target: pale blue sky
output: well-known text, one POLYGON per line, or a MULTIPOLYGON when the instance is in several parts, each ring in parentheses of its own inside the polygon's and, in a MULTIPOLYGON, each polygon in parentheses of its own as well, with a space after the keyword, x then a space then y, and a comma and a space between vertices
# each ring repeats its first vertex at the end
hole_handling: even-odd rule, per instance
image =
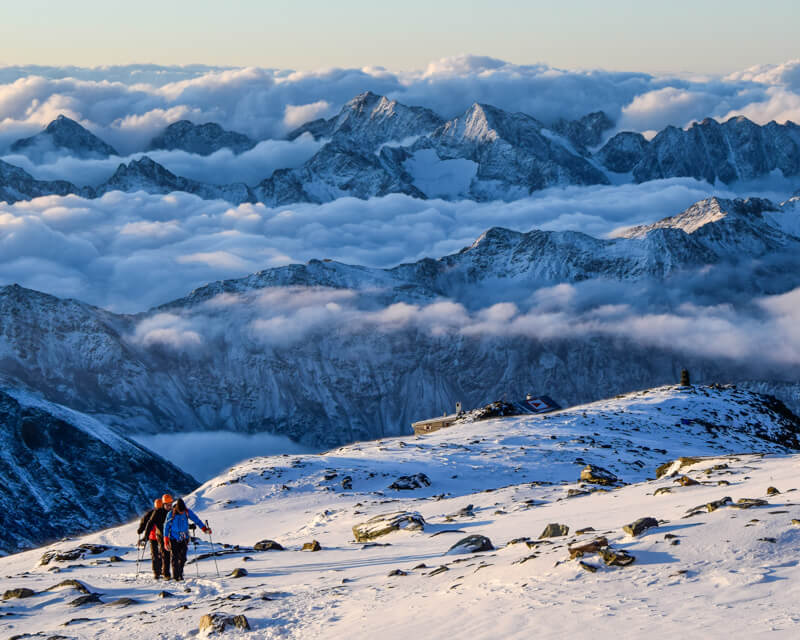
POLYGON ((124 0, 28 0, 21 2, 2 1, 0 64, 72 64, 86 66, 150 62, 164 64, 196 63, 311 69, 332 66, 382 65, 395 70, 423 69, 430 60, 465 53, 493 56, 517 63, 544 62, 558 67, 680 72, 723 73, 762 63, 777 63, 800 57, 796 30, 800 22, 797 0, 771 0, 759 3, 740 0, 673 0, 656 3, 645 0, 557 0, 548 2, 512 0, 403 0, 398 2, 349 0, 291 2, 283 0, 124 0))

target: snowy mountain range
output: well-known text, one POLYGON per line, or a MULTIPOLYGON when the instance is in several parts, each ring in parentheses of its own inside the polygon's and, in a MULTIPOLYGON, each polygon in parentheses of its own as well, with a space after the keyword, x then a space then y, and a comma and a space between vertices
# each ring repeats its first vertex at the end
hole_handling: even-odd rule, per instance
MULTIPOLYGON (((36 197, 44 192, 59 193, 65 191, 91 198, 116 189, 164 193, 175 190, 185 191, 207 198, 219 198, 236 203, 260 201, 272 206, 301 202, 326 202, 346 195, 363 199, 400 192, 419 198, 513 200, 550 186, 607 184, 627 181, 642 182, 676 176, 729 184, 779 173, 786 178, 800 175, 800 127, 791 122, 760 126, 741 116, 720 123, 708 118, 684 130, 669 126, 648 141, 640 132, 619 132, 600 146, 613 124, 603 112, 594 112, 576 121, 559 120, 548 125, 527 114, 507 112, 487 104, 476 103, 459 116, 448 120, 427 109, 405 105, 367 91, 345 104, 336 117, 311 121, 287 134, 290 141, 307 134, 324 142, 323 147, 300 167, 278 169, 257 184, 210 185, 177 176, 145 156, 122 165, 104 184, 78 186, 38 181, 19 169, 0 172, 0 196, 9 201, 36 197)), ((109 157, 117 152, 72 119, 61 116, 38 135, 15 142, 10 150, 39 160, 44 152, 57 150, 80 158, 109 157)), ((152 140, 147 149, 177 149, 205 156, 226 147, 239 154, 252 148, 256 142, 243 134, 224 130, 214 122, 197 125, 185 120, 172 124, 152 140)))
POLYGON ((598 239, 578 232, 517 232, 493 227, 459 253, 382 270, 319 260, 265 270, 242 279, 216 282, 197 289, 185 297, 138 315, 119 315, 81 303, 13 286, 0 287, 0 375, 8 386, 39 391, 47 398, 126 428, 144 432, 191 430, 271 431, 317 447, 408 432, 410 422, 451 410, 457 400, 472 408, 502 397, 550 394, 562 407, 677 379, 682 366, 690 368, 697 382, 762 380, 760 391, 774 391, 795 408, 800 395, 782 372, 761 361, 733 361, 672 348, 647 346, 621 336, 573 335, 563 327, 538 338, 519 333, 450 331, 462 315, 495 303, 521 303, 542 287, 593 281, 602 289, 615 282, 634 288, 644 309, 668 312, 671 295, 700 273, 703 281, 718 282, 702 295, 728 305, 727 269, 739 269, 729 285, 736 295, 780 294, 799 286, 800 224, 796 198, 781 205, 762 200, 723 200, 711 198, 652 226, 632 229, 617 239, 598 239))
POLYGON ((178 494, 190 491, 198 485, 195 480, 162 458, 137 444, 95 419, 18 390, 0 390, 0 481, 4 489, 0 497, 0 553, 12 553, 21 549, 39 545, 67 535, 118 524, 149 508, 154 498, 169 490, 178 494))
POLYGON ((187 504, 212 526, 214 538, 200 535, 190 548, 184 583, 153 581, 137 561, 135 522, 0 559, 5 582, 0 628, 9 636, 69 635, 145 640, 166 623, 174 635, 204 637, 229 625, 228 634, 268 638, 417 637, 528 638, 534 618, 538 635, 549 638, 585 637, 589 618, 592 636, 612 637, 620 628, 657 629, 670 637, 687 636, 687 621, 702 635, 739 637, 745 620, 748 636, 793 637, 797 629, 794 585, 800 578, 796 554, 800 508, 796 497, 799 420, 773 400, 734 387, 697 386, 648 389, 546 415, 504 418, 455 426, 426 436, 356 443, 318 455, 258 457, 239 463, 187 496, 187 504))

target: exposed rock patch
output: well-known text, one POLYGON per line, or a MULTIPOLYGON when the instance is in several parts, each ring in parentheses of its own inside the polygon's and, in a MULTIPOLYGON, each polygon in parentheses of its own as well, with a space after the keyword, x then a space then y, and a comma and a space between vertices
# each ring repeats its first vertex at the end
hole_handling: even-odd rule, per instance
POLYGON ((431 482, 427 475, 423 473, 418 473, 413 475, 399 477, 387 488, 397 490, 412 490, 430 486, 431 482))
POLYGON ((638 536, 648 529, 658 526, 658 522, 655 518, 649 517, 644 517, 638 519, 632 523, 623 526, 623 531, 632 536, 638 536))
POLYGON ((448 555, 467 554, 494 550, 494 546, 489 538, 482 535, 470 535, 456 542, 447 552, 448 555))
POLYGON ((565 536, 569 534, 569 527, 566 525, 555 523, 549 523, 545 528, 542 533, 539 537, 540 540, 545 538, 565 536))
POLYGON ((417 512, 409 512, 401 511, 385 514, 377 515, 371 518, 364 523, 353 526, 352 530, 357 542, 365 542, 401 529, 412 530, 424 530, 425 521, 421 515, 417 512))

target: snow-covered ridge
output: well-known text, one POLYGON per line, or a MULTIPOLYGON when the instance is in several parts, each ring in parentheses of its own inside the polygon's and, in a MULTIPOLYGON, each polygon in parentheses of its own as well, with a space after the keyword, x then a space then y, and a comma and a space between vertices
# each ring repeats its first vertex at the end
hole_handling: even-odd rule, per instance
POLYGON ((624 623, 682 636, 688 618, 695 627, 735 636, 746 623, 748 634, 791 638, 796 632, 793 589, 800 573, 791 558, 798 541, 797 456, 757 435, 797 434, 797 419, 775 409, 767 399, 735 388, 694 387, 653 389, 566 410, 549 416, 500 419, 454 427, 426 436, 361 443, 316 456, 278 456, 244 461, 187 496, 189 505, 212 525, 214 547, 204 535, 191 547, 183 585, 151 580, 146 554, 137 577, 134 523, 0 559, 8 593, 0 626, 7 634, 63 632, 65 622, 70 633, 111 638, 150 638, 169 613, 169 629, 178 634, 195 634, 203 614, 245 615, 253 637, 336 638, 367 634, 389 638, 434 637, 514 638, 584 636, 589 618, 593 634, 608 634, 624 623), (387 532, 367 542, 356 542, 353 528, 393 512, 416 518, 418 526, 387 532), (577 480, 587 466, 618 476, 609 485, 577 480), (423 472, 430 483, 412 489, 389 488, 401 477, 423 472), (52 560, 52 552, 79 550, 85 544, 83 560, 52 560), (466 536, 484 536, 485 551, 470 551, 466 536), (622 528, 647 517, 650 527, 631 535, 622 528), (317 540, 319 552, 301 550, 317 540), (672 472, 655 479, 658 467, 672 472))
MULTIPOLYGON (((102 184, 82 187, 69 186, 65 192, 95 197, 113 189, 156 192, 187 191, 208 199, 221 198, 235 203, 260 201, 272 206, 303 202, 321 203, 347 196, 365 199, 399 192, 419 198, 441 197, 450 199, 513 200, 550 186, 593 185, 630 180, 638 182, 675 177, 688 177, 727 184, 778 174, 788 179, 800 174, 800 127, 791 122, 760 126, 740 116, 721 123, 709 118, 684 130, 669 126, 649 141, 636 132, 620 132, 598 149, 604 133, 614 126, 603 112, 594 112, 574 121, 560 120, 548 125, 527 114, 507 112, 488 104, 474 104, 464 113, 448 121, 426 108, 405 105, 367 91, 346 103, 335 117, 311 121, 288 134, 289 141, 305 134, 326 142, 319 151, 299 168, 279 168, 256 184, 211 185, 172 175, 162 167, 145 179, 126 181, 112 178, 102 184), (443 186, 442 179, 455 182, 443 186)), ((171 125, 151 142, 148 148, 180 149, 203 156, 227 147, 237 154, 253 147, 256 142, 241 134, 225 130, 215 123, 195 124, 182 120, 171 125)), ((115 151, 71 119, 60 117, 38 135, 15 143, 12 150, 35 157, 54 150, 80 157, 110 157, 115 151)), ((0 175, 0 198, 10 201, 65 191, 63 185, 31 184, 31 176, 6 175, 0 175)), ((142 171, 131 161, 126 170, 142 171)))

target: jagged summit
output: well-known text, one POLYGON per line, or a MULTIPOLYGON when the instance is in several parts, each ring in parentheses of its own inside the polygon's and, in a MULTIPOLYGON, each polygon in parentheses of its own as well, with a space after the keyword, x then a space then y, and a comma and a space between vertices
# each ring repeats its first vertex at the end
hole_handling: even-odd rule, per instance
POLYGON ((336 138, 347 141, 358 148, 364 153, 370 153, 378 149, 381 145, 391 142, 400 142, 406 139, 429 133, 442 123, 443 119, 432 111, 422 107, 411 107, 367 90, 352 99, 343 106, 338 115, 328 120, 315 120, 289 133, 287 137, 291 140, 306 132, 310 132, 316 138, 336 138))
POLYGON ((678 215, 666 218, 652 224, 634 227, 623 232, 619 236, 631 238, 643 237, 655 229, 664 228, 680 229, 689 234, 694 233, 706 225, 719 221, 731 215, 747 217, 759 217, 765 211, 778 211, 779 207, 769 200, 760 198, 730 199, 712 197, 698 202, 678 215))
POLYGON ((243 134, 223 129, 219 124, 211 122, 200 124, 195 124, 187 120, 182 120, 170 125, 150 142, 148 150, 172 150, 176 149, 200 155, 209 155, 223 148, 229 148, 235 153, 241 153, 251 149, 256 145, 255 141, 243 134))
POLYGON ((17 140, 10 147, 11 152, 24 154, 38 161, 48 152, 66 151, 77 157, 84 158, 103 158, 120 154, 116 150, 77 122, 63 115, 59 115, 40 133, 30 137, 17 140))
POLYGON ((543 124, 531 116, 521 113, 509 113, 491 105, 475 103, 464 114, 445 123, 428 136, 417 141, 412 147, 413 151, 434 150, 440 160, 464 159, 476 163, 476 174, 469 187, 469 195, 478 200, 526 196, 536 190, 550 186, 573 184, 608 184, 608 178, 584 158, 574 153, 548 135, 543 124))

